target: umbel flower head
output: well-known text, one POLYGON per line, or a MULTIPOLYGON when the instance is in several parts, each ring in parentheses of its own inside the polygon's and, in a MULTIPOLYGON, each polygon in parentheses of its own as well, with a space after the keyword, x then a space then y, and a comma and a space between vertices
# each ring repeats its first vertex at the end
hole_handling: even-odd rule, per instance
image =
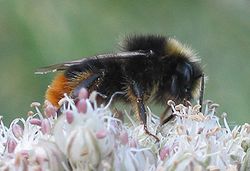
POLYGON ((145 133, 143 126, 140 122, 125 112, 123 112, 129 122, 125 122, 120 118, 116 114, 110 107, 110 103, 98 106, 96 100, 96 91, 89 95, 85 89, 82 89, 79 94, 78 101, 76 102, 66 95, 60 102, 61 107, 60 112, 48 102, 45 102, 44 112, 40 111, 38 103, 33 103, 34 112, 29 112, 28 119, 18 118, 12 121, 9 128, 6 127, 1 118, 0 129, 0 170, 50 170, 54 171, 59 170, 127 170, 131 171, 144 170, 156 171, 169 170, 178 170, 183 171, 190 170, 228 170, 232 171, 237 170, 250 170, 250 124, 245 124, 240 126, 236 126, 232 129, 228 126, 225 113, 221 119, 215 115, 217 105, 209 101, 205 102, 205 109, 203 113, 199 112, 200 105, 193 105, 185 106, 181 104, 176 105, 171 101, 168 103, 171 107, 175 118, 171 121, 161 126, 160 124, 159 117, 155 115, 148 109, 148 119, 147 123, 150 132, 156 135, 161 140, 155 143, 155 138, 145 133))

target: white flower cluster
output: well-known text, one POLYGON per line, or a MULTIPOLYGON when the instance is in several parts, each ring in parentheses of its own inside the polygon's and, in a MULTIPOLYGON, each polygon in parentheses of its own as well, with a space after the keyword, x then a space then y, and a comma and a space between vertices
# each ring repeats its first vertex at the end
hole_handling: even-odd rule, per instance
POLYGON ((0 125, 0 170, 50 170, 54 171, 59 170, 123 170, 136 171, 144 170, 149 171, 176 170, 180 171, 193 170, 197 171, 208 170, 225 170, 232 171, 250 169, 250 125, 246 124, 230 129, 227 123, 225 114, 223 116, 221 124, 218 118, 215 114, 215 110, 217 106, 209 101, 205 104, 204 114, 199 112, 200 105, 190 106, 176 105, 172 102, 169 102, 175 118, 161 127, 159 118, 151 113, 149 109, 148 126, 149 131, 161 140, 157 143, 155 138, 145 133, 143 126, 129 115, 124 112, 129 121, 128 123, 124 122, 117 118, 109 108, 110 104, 106 106, 98 106, 95 99, 96 93, 92 93, 89 97, 84 88, 79 95, 77 103, 67 96, 60 101, 62 107, 60 111, 47 102, 46 102, 43 115, 39 109, 39 104, 35 103, 32 104, 36 111, 35 113, 29 112, 30 116, 26 119, 15 119, 8 128, 3 124, 2 119, 0 125))

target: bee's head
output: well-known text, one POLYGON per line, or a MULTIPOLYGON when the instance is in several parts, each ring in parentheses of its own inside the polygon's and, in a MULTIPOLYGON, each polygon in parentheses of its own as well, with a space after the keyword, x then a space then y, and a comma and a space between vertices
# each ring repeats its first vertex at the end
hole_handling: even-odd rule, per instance
POLYGON ((177 64, 174 72, 172 76, 171 75, 170 93, 172 96, 177 97, 181 99, 185 99, 188 100, 192 99, 195 95, 194 95, 197 90, 196 90, 199 86, 196 85, 198 84, 202 74, 200 68, 192 63, 186 62, 182 62, 177 64))

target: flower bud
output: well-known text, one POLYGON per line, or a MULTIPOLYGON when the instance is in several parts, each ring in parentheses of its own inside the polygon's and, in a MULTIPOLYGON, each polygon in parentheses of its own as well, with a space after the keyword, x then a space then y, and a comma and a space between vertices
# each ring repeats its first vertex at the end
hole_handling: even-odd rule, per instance
POLYGON ((78 101, 77 105, 76 105, 79 112, 80 113, 85 113, 87 110, 87 104, 85 99, 82 99, 78 101))
POLYGON ((18 138, 22 137, 23 135, 23 128, 18 124, 13 124, 12 129, 12 131, 15 137, 18 138))

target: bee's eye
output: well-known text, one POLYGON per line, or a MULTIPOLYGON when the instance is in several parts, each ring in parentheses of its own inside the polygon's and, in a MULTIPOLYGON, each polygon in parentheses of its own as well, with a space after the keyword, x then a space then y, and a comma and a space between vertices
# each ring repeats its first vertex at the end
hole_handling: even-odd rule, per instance
POLYGON ((184 82, 189 83, 191 79, 193 74, 193 70, 191 64, 190 64, 186 62, 185 63, 179 64, 176 69, 177 71, 181 76, 184 82))

